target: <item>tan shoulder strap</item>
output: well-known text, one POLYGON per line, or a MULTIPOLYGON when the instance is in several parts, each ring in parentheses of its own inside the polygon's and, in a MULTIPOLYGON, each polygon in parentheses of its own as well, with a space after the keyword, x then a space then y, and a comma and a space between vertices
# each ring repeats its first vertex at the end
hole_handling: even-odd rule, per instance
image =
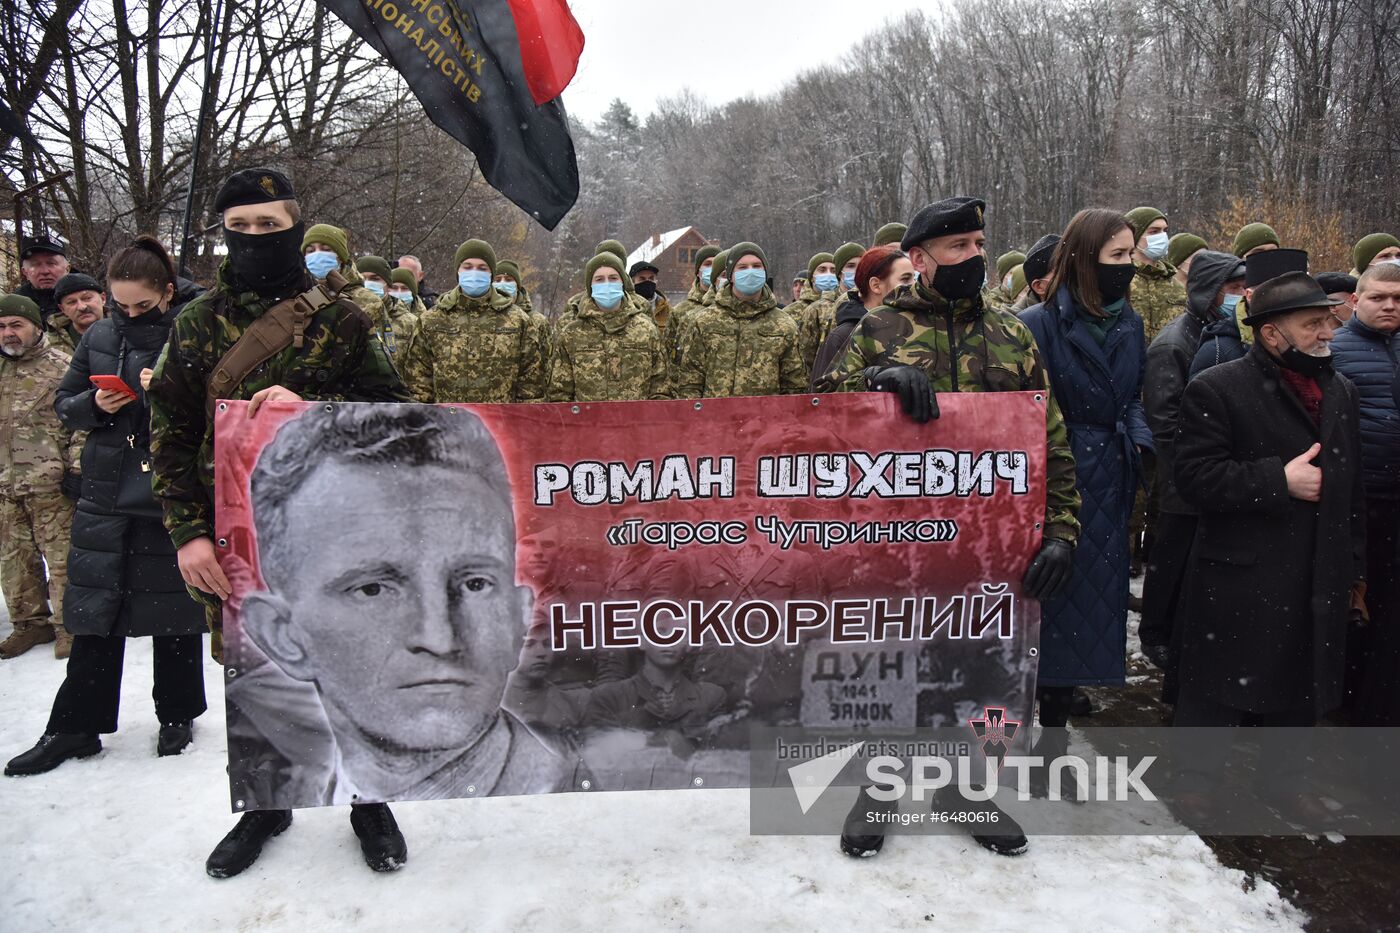
POLYGON ((347 283, 337 270, 331 270, 324 285, 318 284, 308 291, 274 305, 252 323, 222 357, 211 374, 206 389, 206 415, 212 422, 217 400, 229 397, 256 368, 288 347, 303 348, 305 323, 321 308, 335 301, 347 283))

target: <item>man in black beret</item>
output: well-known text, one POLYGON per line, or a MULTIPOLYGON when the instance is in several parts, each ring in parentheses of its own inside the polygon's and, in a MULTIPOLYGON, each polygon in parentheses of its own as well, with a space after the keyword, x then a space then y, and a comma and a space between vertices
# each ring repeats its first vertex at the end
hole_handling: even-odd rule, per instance
MULTIPOLYGON (((1186 386, 1175 447, 1174 481, 1179 495, 1200 514, 1188 575, 1191 581, 1179 619, 1179 685, 1174 724, 1181 726, 1310 726, 1342 700, 1348 620, 1365 570, 1364 523, 1357 389, 1332 370, 1331 348, 1337 303, 1305 272, 1292 270, 1256 287, 1245 323, 1254 330, 1254 344, 1245 357, 1209 369, 1186 386)), ((1258 791, 1267 802, 1292 813, 1317 812, 1317 803, 1301 797, 1283 755, 1260 766, 1272 778, 1258 791)), ((1201 763, 1207 776, 1223 764, 1226 748, 1220 748, 1220 760, 1201 763)))
POLYGON ((55 238, 42 234, 22 238, 20 251, 21 273, 24 283, 15 292, 30 299, 39 307, 41 314, 45 319, 59 311, 54 294, 54 289, 58 281, 70 271, 65 246, 55 238))
MULTIPOLYGON (((906 413, 921 423, 938 417, 936 392, 986 392, 1035 390, 1046 395, 1047 490, 1042 546, 1028 567, 1005 568, 1007 573, 1023 573, 1023 592, 1037 601, 1056 597, 1068 582, 1080 529, 1078 518, 1080 502, 1067 428, 1030 329, 1013 314, 985 305, 982 293, 985 280, 984 201, 968 197, 952 197, 930 204, 913 216, 901 244, 919 276, 913 284, 897 288, 882 306, 871 310, 853 329, 845 358, 825 379, 847 391, 883 391, 897 394, 906 413)), ((841 849, 851 856, 873 855, 883 844, 883 834, 865 816, 883 806, 862 792, 848 819, 841 849)), ((999 854, 1012 855, 1025 851, 1028 841, 1010 816, 999 814, 996 820, 979 824, 986 832, 973 831, 976 841, 999 854)))
POLYGON ((57 281, 53 295, 60 312, 48 316, 47 323, 51 342, 71 355, 74 351, 81 337, 91 325, 105 316, 106 295, 100 284, 90 276, 79 272, 70 272, 57 281))
POLYGON ((1054 251, 1060 240, 1060 236, 1056 234, 1048 234, 1038 239, 1027 253, 1022 268, 1028 291, 1012 306, 1013 313, 1019 314, 1023 311, 1046 300, 1049 281, 1049 267, 1054 251))
MULTIPOLYGON (((222 359, 265 314, 286 300, 310 295, 299 319, 300 339, 290 337, 260 365, 215 390, 218 398, 249 401, 249 417, 254 417, 265 402, 306 400, 411 401, 367 314, 344 294, 332 294, 312 278, 302 259, 303 223, 292 185, 284 174, 269 168, 250 168, 230 175, 215 197, 214 207, 220 212, 228 255, 217 271, 215 286, 188 303, 175 321, 168 347, 156 366, 148 392, 154 473, 153 487, 177 552, 178 566, 192 596, 205 606, 214 657, 222 662, 222 601, 231 596, 231 585, 220 564, 214 542, 213 424, 208 381, 222 359)), ((258 857, 265 842, 291 824, 291 810, 247 811, 209 856, 205 868, 210 877, 225 878, 242 872, 258 857)), ((352 806, 351 822, 368 865, 376 871, 394 871, 407 860, 406 845, 386 804, 352 806)), ((258 737, 275 733, 286 713, 271 700, 261 712, 242 706, 247 729, 258 737)), ((256 749, 243 757, 263 753, 272 743, 249 740, 256 749)), ((229 676, 247 675, 250 661, 246 656, 241 670, 229 669, 229 676)))

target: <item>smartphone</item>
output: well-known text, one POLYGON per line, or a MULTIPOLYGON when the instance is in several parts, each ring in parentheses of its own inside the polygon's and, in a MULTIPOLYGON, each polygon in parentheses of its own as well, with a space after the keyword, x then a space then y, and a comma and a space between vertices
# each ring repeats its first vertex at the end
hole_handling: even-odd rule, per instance
POLYGON ((137 393, 119 377, 114 375, 92 375, 89 380, 96 388, 121 393, 134 399, 138 397, 137 393))

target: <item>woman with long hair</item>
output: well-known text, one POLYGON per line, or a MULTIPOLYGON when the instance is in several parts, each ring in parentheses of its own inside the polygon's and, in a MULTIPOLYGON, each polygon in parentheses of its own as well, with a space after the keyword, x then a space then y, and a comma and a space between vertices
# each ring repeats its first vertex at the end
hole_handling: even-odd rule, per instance
POLYGON ((152 491, 148 401, 145 394, 153 368, 181 308, 201 291, 195 285, 178 281, 169 255, 156 238, 142 235, 112 258, 108 270, 109 315, 91 326, 75 350, 71 365, 56 393, 55 411, 67 427, 89 432, 82 454, 81 493, 73 520, 64 624, 75 637, 65 679, 57 694, 46 731, 35 747, 8 762, 6 775, 43 773, 71 758, 89 757, 101 750, 100 734, 116 732, 124 652, 127 638, 151 636, 154 656, 154 702, 159 724, 157 755, 179 754, 192 740, 193 720, 206 710, 202 663, 203 610, 189 596, 177 565, 176 553, 152 491), (107 377, 105 386, 94 385, 91 377, 107 377))
POLYGON ((1053 394, 1063 412, 1076 465, 1076 484, 1082 500, 1079 518, 1083 530, 1074 556, 1072 580, 1061 596, 1042 602, 1038 690, 1043 738, 1046 761, 1061 754, 1074 686, 1124 683, 1130 562, 1129 527, 1135 492, 1142 478, 1142 455, 1152 456, 1153 444, 1141 400, 1146 352, 1143 323, 1130 305, 1129 292, 1134 276, 1135 230, 1127 217, 1113 210, 1087 209, 1074 215, 1052 257, 1046 301, 1020 315, 1034 335, 1050 377, 1053 394))

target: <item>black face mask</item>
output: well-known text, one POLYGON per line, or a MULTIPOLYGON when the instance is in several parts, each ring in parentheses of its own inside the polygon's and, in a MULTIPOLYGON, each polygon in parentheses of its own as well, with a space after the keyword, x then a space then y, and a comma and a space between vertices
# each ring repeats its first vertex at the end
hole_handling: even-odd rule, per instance
POLYGON ((971 298, 979 294, 985 283, 986 269, 985 259, 978 254, 962 262, 952 265, 939 265, 933 276, 932 288, 945 299, 950 302, 971 298))
POLYGON ((231 265, 237 280, 265 298, 283 297, 300 288, 308 275, 301 252, 301 245, 304 238, 304 224, 299 222, 289 229, 269 234, 247 234, 224 229, 224 237, 231 265))
POLYGON ((644 281, 635 283, 634 288, 637 294, 649 301, 653 300, 657 293, 657 284, 653 281, 644 281))
POLYGON ((1097 285, 1103 304, 1111 304, 1126 297, 1136 273, 1135 265, 1131 262, 1123 264, 1107 264, 1100 262, 1097 266, 1097 285))
POLYGON ((1280 331, 1289 345, 1279 356, 1279 364, 1285 368, 1304 376, 1315 378, 1329 372, 1332 368, 1332 360, 1330 352, 1327 356, 1318 357, 1307 354, 1299 349, 1280 331))

